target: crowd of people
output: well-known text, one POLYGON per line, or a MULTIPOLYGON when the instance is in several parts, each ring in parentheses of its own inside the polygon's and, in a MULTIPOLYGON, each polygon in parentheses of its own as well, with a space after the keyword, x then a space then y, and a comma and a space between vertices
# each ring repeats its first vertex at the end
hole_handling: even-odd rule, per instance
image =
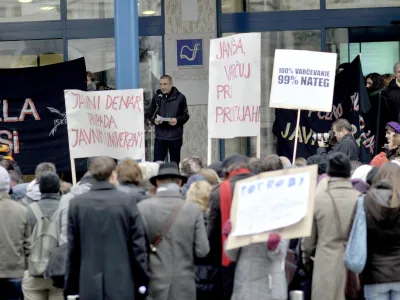
POLYGON ((303 290, 306 299, 345 299, 346 274, 347 270, 343 260, 345 243, 355 215, 355 207, 360 195, 364 195, 368 229, 368 261, 360 277, 367 299, 397 299, 400 295, 400 253, 397 239, 400 226, 400 190, 395 183, 400 175, 400 124, 392 121, 386 125, 387 152, 378 154, 369 165, 362 165, 345 153, 353 147, 340 127, 347 122, 340 119, 333 127, 339 143, 343 141, 350 147, 341 147, 306 159, 298 157, 293 165, 288 158, 271 155, 261 160, 236 154, 205 167, 198 157, 185 158, 180 163, 140 162, 126 158, 118 163, 110 157, 97 157, 88 159, 87 174, 74 186, 61 181, 53 164, 45 161, 37 166, 34 180, 28 183, 13 182, 12 159, 0 167, 0 290, 2 299, 62 299, 69 295, 79 295, 80 299, 234 299, 288 299, 290 290, 303 290), (312 234, 302 239, 283 240, 278 233, 272 233, 265 242, 228 250, 223 247, 231 231, 230 212, 235 182, 261 173, 318 164, 318 172, 312 234), (295 252, 294 272, 288 272, 288 251, 295 252))

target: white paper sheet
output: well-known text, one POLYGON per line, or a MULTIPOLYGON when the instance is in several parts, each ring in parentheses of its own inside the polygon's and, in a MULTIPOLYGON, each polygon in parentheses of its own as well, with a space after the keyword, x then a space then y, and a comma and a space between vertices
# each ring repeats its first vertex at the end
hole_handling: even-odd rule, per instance
POLYGON ((241 183, 239 187, 238 204, 236 224, 235 230, 232 234, 236 236, 255 234, 289 226, 298 223, 306 216, 308 207, 310 182, 311 179, 309 171, 304 173, 294 174, 262 179, 247 183, 241 183))

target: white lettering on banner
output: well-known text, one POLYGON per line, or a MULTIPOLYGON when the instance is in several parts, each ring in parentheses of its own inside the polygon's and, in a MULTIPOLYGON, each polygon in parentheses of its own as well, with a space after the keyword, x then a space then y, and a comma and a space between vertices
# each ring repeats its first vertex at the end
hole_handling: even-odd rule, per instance
POLYGON ((290 50, 276 49, 275 55, 270 98, 270 107, 292 109, 298 109, 325 112, 330 112, 332 108, 336 63, 337 53, 331 53, 297 50, 290 50))
POLYGON ((208 111, 208 134, 210 138, 232 138, 242 136, 257 136, 260 132, 260 115, 259 111, 261 92, 260 72, 261 58, 261 33, 245 33, 218 39, 211 40, 210 45, 209 86, 208 111))
POLYGON ((76 158, 99 156, 109 156, 118 159, 128 158, 145 160, 144 135, 143 89, 127 90, 87 92, 72 90, 65 91, 65 96, 69 142, 71 157, 76 158))
POLYGON ((311 176, 310 172, 286 175, 256 180, 249 182, 239 183, 238 193, 238 203, 236 217, 236 224, 233 236, 240 236, 260 233, 289 226, 297 223, 305 217, 308 209, 309 195, 311 176))

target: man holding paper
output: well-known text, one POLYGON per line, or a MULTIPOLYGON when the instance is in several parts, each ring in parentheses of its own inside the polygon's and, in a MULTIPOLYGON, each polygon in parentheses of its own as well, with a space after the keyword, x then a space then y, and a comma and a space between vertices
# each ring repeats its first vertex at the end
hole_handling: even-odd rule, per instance
POLYGON ((183 126, 189 119, 189 115, 185 96, 179 92, 177 88, 173 86, 172 78, 168 75, 163 75, 160 79, 160 88, 153 97, 147 115, 151 123, 156 126, 155 129, 156 136, 154 146, 154 161, 164 161, 169 151, 170 156, 170 160, 179 164, 180 161, 181 147, 183 143, 183 126))

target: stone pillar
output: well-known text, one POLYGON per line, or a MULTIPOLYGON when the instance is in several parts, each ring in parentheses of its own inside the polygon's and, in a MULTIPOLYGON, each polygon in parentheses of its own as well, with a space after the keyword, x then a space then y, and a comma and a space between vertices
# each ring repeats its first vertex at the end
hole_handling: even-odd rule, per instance
MULTIPOLYGON (((189 108, 190 119, 185 126, 184 131, 182 154, 182 158, 190 156, 198 156, 202 158, 204 165, 207 161, 207 121, 209 49, 210 39, 217 37, 217 21, 216 17, 217 11, 215 0, 165 0, 165 50, 165 72, 173 78, 175 87, 186 96, 189 108), (186 9, 190 9, 189 14, 181 11, 186 9)), ((218 140, 213 140, 213 161, 219 158, 218 140)))

